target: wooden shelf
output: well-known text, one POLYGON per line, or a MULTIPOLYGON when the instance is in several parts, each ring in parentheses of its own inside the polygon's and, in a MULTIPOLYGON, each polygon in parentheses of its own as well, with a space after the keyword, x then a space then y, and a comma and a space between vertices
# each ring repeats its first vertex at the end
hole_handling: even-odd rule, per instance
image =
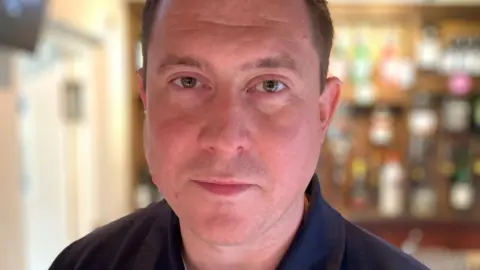
POLYGON ((456 250, 480 249, 480 223, 477 221, 473 222, 454 220, 425 220, 421 221, 403 220, 391 220, 384 222, 362 222, 356 224, 399 248, 408 237, 412 230, 417 229, 421 231, 423 235, 421 243, 422 246, 446 248, 456 250))
POLYGON ((411 24, 415 23, 420 20, 419 13, 419 8, 414 5, 383 4, 339 4, 332 3, 329 6, 334 22, 339 23, 358 23, 358 22, 374 24, 379 23, 401 22, 411 24))
MULTIPOLYGON (((442 75, 435 73, 424 71, 419 71, 416 87, 419 91, 423 91, 430 92, 436 94, 448 94, 448 83, 449 77, 445 75, 442 75)), ((480 77, 474 77, 473 80, 473 92, 480 92, 480 77)))
POLYGON ((421 231, 423 235, 421 245, 431 247, 440 247, 457 250, 474 249, 480 249, 480 219, 473 219, 466 217, 440 217, 425 219, 420 219, 413 217, 406 216, 397 218, 383 218, 373 214, 362 215, 358 214, 350 215, 346 214, 345 217, 353 223, 374 234, 396 246, 400 247, 407 238, 411 231, 417 229, 421 231))
POLYGON ((441 216, 429 218, 418 218, 411 216, 406 215, 401 217, 391 218, 381 217, 375 214, 368 213, 364 215, 360 214, 356 214, 344 215, 348 220, 363 227, 386 227, 390 228, 397 227, 410 227, 414 228, 418 226, 425 227, 435 226, 454 227, 463 226, 472 227, 477 227, 480 231, 480 219, 463 216, 449 217, 444 216, 444 217, 441 216))
MULTIPOLYGON (((389 105, 393 107, 401 107, 405 106, 409 104, 409 99, 410 91, 406 90, 402 90, 391 86, 382 85, 378 85, 376 88, 374 103, 377 104, 382 104, 389 105)), ((356 100, 353 86, 349 83, 345 83, 342 87, 341 97, 340 97, 342 101, 349 103, 356 103, 356 100)))
MULTIPOLYGON (((448 179, 440 178, 435 183, 435 188, 439 201, 437 206, 439 215, 429 219, 420 219, 410 216, 390 219, 381 217, 375 211, 355 212, 345 208, 349 205, 348 199, 349 187, 351 176, 346 176, 345 183, 342 187, 336 187, 330 180, 332 176, 332 158, 327 146, 323 148, 320 166, 317 170, 322 180, 322 188, 326 199, 336 207, 346 218, 399 247, 411 231, 417 228, 423 231, 424 237, 422 245, 460 249, 480 249, 480 214, 460 215, 455 214, 453 210, 449 209, 448 196, 448 179)), ((359 25, 375 27, 389 25, 400 26, 404 39, 402 49, 407 57, 413 57, 415 48, 415 42, 420 36, 423 25, 428 24, 438 25, 441 43, 446 47, 453 37, 471 35, 480 35, 480 7, 446 5, 382 4, 378 5, 368 4, 332 4, 331 9, 333 20, 338 26, 359 25)), ((376 85, 377 93, 374 105, 381 103, 393 107, 406 108, 410 106, 414 94, 420 92, 429 92, 439 97, 449 95, 448 84, 449 77, 441 74, 417 70, 417 80, 412 90, 404 91, 391 86, 379 85, 378 74, 373 75, 373 80, 376 85)), ((382 154, 382 150, 377 149, 370 144, 368 138, 368 130, 370 123, 366 109, 367 114, 355 114, 355 118, 352 122, 352 129, 355 136, 355 141, 352 145, 350 157, 357 156, 367 159, 369 163, 378 164, 374 161, 375 154, 382 154)), ((398 114, 395 119, 395 141, 392 145, 398 148, 404 158, 409 144, 406 114, 398 114)), ((341 97, 341 101, 356 104, 354 87, 347 82, 343 86, 341 97)), ((480 93, 480 78, 473 78, 473 93, 480 93)), ((441 160, 434 155, 430 159, 429 166, 441 160)), ((479 212, 480 208, 480 196, 477 196, 475 210, 479 212)), ((379 167, 370 165, 374 172, 379 167)), ((347 165, 345 169, 349 171, 351 165, 347 165)), ((374 175, 373 182, 378 180, 374 175)))

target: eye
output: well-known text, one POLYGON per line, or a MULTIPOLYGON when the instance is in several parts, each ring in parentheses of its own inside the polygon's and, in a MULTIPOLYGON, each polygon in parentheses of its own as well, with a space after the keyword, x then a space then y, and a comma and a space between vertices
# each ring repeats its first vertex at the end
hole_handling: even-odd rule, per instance
POLYGON ((188 77, 188 76, 186 77, 181 77, 174 80, 173 83, 178 86, 184 88, 192 89, 201 87, 202 84, 199 81, 199 80, 193 77, 188 77))
POLYGON ((265 80, 255 86, 255 88, 257 91, 273 93, 274 92, 278 92, 286 88, 285 83, 284 85, 281 81, 275 80, 265 80))

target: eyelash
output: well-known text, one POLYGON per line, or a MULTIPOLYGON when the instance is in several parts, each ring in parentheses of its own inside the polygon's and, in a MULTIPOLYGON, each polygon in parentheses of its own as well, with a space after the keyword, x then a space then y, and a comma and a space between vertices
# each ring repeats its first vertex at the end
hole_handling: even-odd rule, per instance
POLYGON ((263 76, 253 81, 253 87, 250 87, 249 86, 248 91, 253 90, 262 93, 271 94, 275 93, 279 93, 287 90, 290 89, 289 83, 285 82, 285 79, 281 78, 278 77, 280 76, 270 75, 265 75, 267 76, 263 76), (283 87, 281 90, 279 90, 274 92, 260 91, 255 88, 260 84, 262 84, 266 81, 276 81, 284 86, 283 87))
POLYGON ((201 84, 200 85, 200 87, 192 87, 192 89, 199 88, 201 87, 201 85, 205 85, 201 82, 202 81, 194 77, 186 76, 181 76, 183 77, 179 77, 171 81, 171 83, 172 83, 178 86, 178 87, 185 88, 187 87, 182 87, 181 82, 182 79, 185 78, 191 78, 195 79, 197 84, 201 84), (178 81, 179 80, 181 81, 178 84, 174 82, 178 81))
MULTIPOLYGON (((253 86, 247 88, 247 91, 251 91, 251 90, 263 93, 268 93, 270 94, 285 91, 285 89, 289 89, 290 88, 288 84, 283 81, 285 80, 280 79, 275 76, 267 76, 269 77, 264 77, 260 79, 254 80, 253 86), (266 81, 276 81, 284 87, 280 90, 273 92, 263 91, 257 90, 257 86, 264 83, 266 81)), ((200 86, 205 85, 209 85, 202 82, 203 80, 195 76, 186 75, 184 76, 178 76, 170 80, 169 81, 170 84, 173 84, 180 88, 185 89, 192 89, 203 88, 200 86), (192 78, 196 80, 200 85, 199 87, 188 88, 184 87, 181 86, 181 82, 180 81, 177 85, 176 81, 183 79, 181 78, 192 78)))

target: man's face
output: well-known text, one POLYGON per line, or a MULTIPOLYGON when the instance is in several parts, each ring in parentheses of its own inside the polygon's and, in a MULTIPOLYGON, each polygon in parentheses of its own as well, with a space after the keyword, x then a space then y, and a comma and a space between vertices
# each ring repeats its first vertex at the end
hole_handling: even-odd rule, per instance
POLYGON ((185 227, 202 239, 217 244, 241 244, 252 239, 287 215, 290 205, 302 200, 303 193, 315 170, 322 141, 338 96, 338 86, 331 82, 321 97, 319 61, 310 30, 308 13, 303 0, 246 0, 242 1, 220 0, 199 1, 195 0, 164 1, 157 15, 149 46, 146 94, 142 93, 147 113, 145 132, 145 151, 154 181, 185 227))

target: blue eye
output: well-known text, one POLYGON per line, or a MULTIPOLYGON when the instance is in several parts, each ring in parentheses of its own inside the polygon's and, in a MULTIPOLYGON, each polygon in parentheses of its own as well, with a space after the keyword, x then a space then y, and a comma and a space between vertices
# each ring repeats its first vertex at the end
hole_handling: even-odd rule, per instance
POLYGON ((188 89, 198 88, 202 86, 202 85, 199 81, 199 80, 193 77, 181 77, 176 79, 172 82, 176 85, 183 88, 190 88, 188 89))
POLYGON ((278 92, 286 88, 285 84, 277 80, 266 80, 262 82, 257 84, 255 87, 255 88, 257 91, 273 93, 274 92, 278 92))

